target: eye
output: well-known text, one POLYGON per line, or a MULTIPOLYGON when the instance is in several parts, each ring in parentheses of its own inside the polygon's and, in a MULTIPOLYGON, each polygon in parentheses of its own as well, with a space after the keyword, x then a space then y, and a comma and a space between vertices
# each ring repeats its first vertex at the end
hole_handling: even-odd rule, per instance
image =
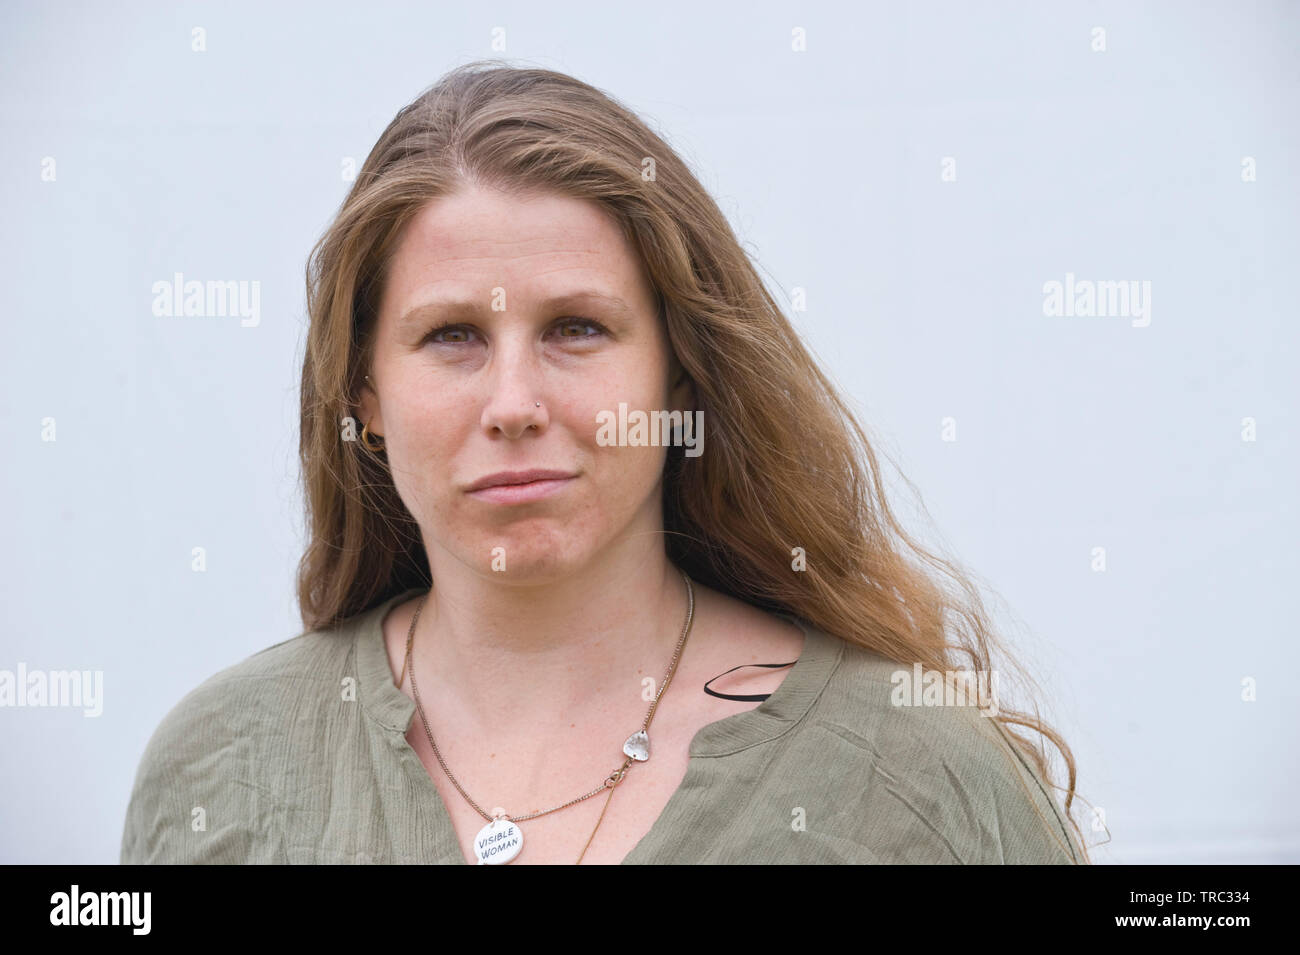
POLYGON ((572 340, 594 338, 607 334, 606 328, 597 321, 578 318, 563 319, 556 327, 560 332, 559 337, 572 340), (592 329, 593 333, 565 334, 566 330, 576 329, 592 329))
MULTIPOLYGON (((609 331, 598 321, 579 318, 565 318, 552 327, 560 338, 571 341, 591 339, 607 335, 609 331), (569 333, 578 330, 576 334, 569 333)), ((422 344, 434 343, 438 344, 455 345, 469 344, 476 333, 468 326, 447 322, 431 328, 424 337, 422 344)))
POLYGON ((465 326, 447 322, 430 329, 421 343, 425 344, 436 341, 440 344, 462 344, 467 343, 468 339, 446 340, 439 340, 439 336, 445 333, 453 335, 467 335, 472 334, 471 330, 465 326))

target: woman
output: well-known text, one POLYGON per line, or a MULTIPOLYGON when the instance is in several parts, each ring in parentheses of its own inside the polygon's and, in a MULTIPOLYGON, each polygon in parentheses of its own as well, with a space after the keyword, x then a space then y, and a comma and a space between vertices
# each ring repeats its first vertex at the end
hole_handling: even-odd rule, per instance
POLYGON ((555 72, 477 63, 458 68, 400 112, 377 143, 308 268, 310 327, 302 378, 301 455, 311 531, 298 582, 305 632, 214 676, 184 699, 155 732, 139 769, 123 840, 122 861, 542 863, 1086 862, 1073 818, 1074 762, 1062 739, 1036 719, 989 705, 917 705, 964 653, 975 672, 990 673, 993 639, 973 588, 958 602, 907 554, 957 574, 908 539, 886 505, 874 453, 863 432, 771 299, 717 207, 677 156, 634 115, 592 87, 555 72), (1062 749, 1070 774, 1064 814, 1049 791, 1046 757, 1007 727, 1031 726, 1062 749))

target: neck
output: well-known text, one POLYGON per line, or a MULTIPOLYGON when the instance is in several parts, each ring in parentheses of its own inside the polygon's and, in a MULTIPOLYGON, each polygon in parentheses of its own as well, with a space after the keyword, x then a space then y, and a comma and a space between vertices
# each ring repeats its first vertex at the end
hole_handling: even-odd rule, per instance
POLYGON ((552 721, 565 725, 603 715, 625 719, 629 710, 643 713, 649 704, 643 696, 645 678, 653 678, 652 695, 661 685, 686 621, 687 595, 683 576, 663 555, 662 538, 649 536, 654 545, 626 546, 597 560, 579 572, 543 581, 521 581, 480 573, 440 552, 432 563, 434 584, 416 625, 412 655, 422 700, 453 706, 471 726, 509 732, 552 721))

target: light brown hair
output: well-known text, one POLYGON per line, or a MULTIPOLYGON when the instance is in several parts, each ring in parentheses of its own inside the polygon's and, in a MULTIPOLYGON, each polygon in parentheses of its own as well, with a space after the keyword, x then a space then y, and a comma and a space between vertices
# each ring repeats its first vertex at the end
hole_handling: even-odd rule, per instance
MULTIPOLYGON (((689 458, 670 448, 663 487, 665 554, 696 580, 760 608, 790 612, 831 634, 910 667, 993 671, 993 652, 1002 650, 976 588, 954 562, 938 557, 911 539, 889 508, 874 445, 773 300, 721 211, 676 153, 635 114, 601 91, 563 73, 479 61, 456 68, 398 112, 368 156, 333 223, 313 249, 307 267, 308 333, 301 380, 301 462, 309 539, 298 572, 298 598, 305 628, 324 629, 410 588, 432 585, 419 529, 397 493, 382 453, 368 452, 359 439, 358 394, 371 362, 380 289, 404 226, 428 203, 471 183, 507 191, 547 191, 597 203, 618 223, 644 261, 677 360, 690 376, 707 431, 704 455, 689 458), (806 553, 806 571, 791 570, 795 547, 806 553)), ((1050 780, 1047 754, 1011 727, 1029 727, 1058 747, 1068 770, 1065 810, 1084 859, 1087 851, 1070 810, 1075 796, 1075 761, 1063 738, 1035 715, 1003 710, 995 717, 1000 735, 1050 780)))

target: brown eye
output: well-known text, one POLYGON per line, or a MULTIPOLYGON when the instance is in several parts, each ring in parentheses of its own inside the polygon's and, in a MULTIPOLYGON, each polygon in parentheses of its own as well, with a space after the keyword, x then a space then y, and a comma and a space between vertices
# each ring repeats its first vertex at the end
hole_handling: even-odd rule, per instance
MULTIPOLYGON (((581 319, 567 319, 553 326, 559 337, 571 341, 583 341, 608 335, 607 329, 600 323, 593 320, 581 319)), ((425 335, 422 344, 458 345, 473 343, 476 333, 468 326, 446 323, 433 328, 425 335)))
POLYGON ((599 337, 606 333, 604 326, 592 320, 580 319, 567 319, 557 326, 560 331, 560 337, 570 339, 583 339, 599 337), (566 334, 570 329, 592 329, 594 333, 566 334))
POLYGON ((463 326, 447 323, 431 329, 425 337, 424 343, 434 342, 440 344, 464 344, 470 341, 471 330, 463 326), (459 338, 452 336, 466 336, 459 338))

